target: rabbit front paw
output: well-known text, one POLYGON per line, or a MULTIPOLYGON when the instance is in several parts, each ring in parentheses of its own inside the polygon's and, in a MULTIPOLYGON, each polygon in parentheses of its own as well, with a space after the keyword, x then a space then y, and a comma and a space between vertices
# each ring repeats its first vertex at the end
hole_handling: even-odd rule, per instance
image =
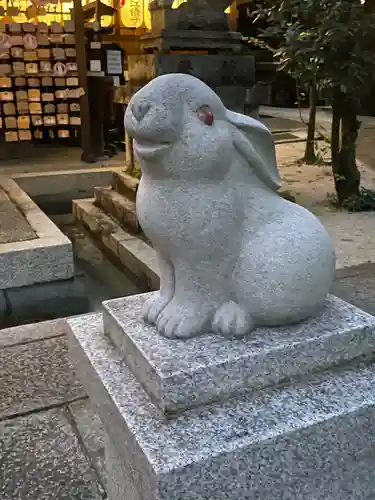
POLYGON ((214 332, 227 337, 241 337, 247 334, 255 327, 251 317, 250 313, 245 311, 244 309, 234 302, 230 301, 222 305, 216 312, 212 324, 214 332))
POLYGON ((155 325, 158 318, 161 312, 162 312, 172 299, 172 297, 169 297, 156 292, 151 298, 147 300, 143 308, 142 314, 143 314, 144 321, 152 325, 155 325))
POLYGON ((182 303, 175 299, 174 298, 160 314, 156 322, 157 329, 159 334, 169 338, 175 338, 186 339, 204 333, 208 330, 210 315, 208 311, 196 304, 182 303))

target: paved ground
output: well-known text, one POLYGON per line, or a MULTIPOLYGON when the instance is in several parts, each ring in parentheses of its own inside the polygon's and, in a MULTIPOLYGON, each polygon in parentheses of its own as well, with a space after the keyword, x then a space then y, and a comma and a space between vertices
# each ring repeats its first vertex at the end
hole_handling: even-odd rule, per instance
MULTIPOLYGON (((357 146, 357 158, 371 168, 375 169, 375 117, 360 116, 361 126, 357 146)), ((281 108, 262 106, 260 112, 270 118, 265 118, 271 123, 278 124, 282 127, 285 120, 290 120, 290 124, 294 123, 293 128, 298 128, 304 126, 298 109, 286 108, 281 108)), ((331 122, 331 112, 328 110, 319 110, 317 114, 317 120, 318 128, 322 126, 329 136, 331 122)), ((308 108, 301 111, 303 120, 307 123, 308 117, 308 108)))
MULTIPOLYGON (((69 359, 63 319, 56 321, 1 331, 0 338, 0 500, 98 500, 106 498, 103 468, 103 450, 101 425, 91 408, 81 385, 75 377, 69 359)), ((375 264, 367 264, 339 271, 333 287, 334 293, 375 315, 375 264)))
POLYGON ((81 161, 81 149, 77 147, 49 147, 36 149, 34 156, 21 159, 7 160, 1 161, 0 172, 3 175, 11 175, 17 173, 31 173, 36 172, 59 171, 96 168, 105 167, 120 167, 125 165, 125 152, 119 152, 116 156, 93 164, 89 164, 81 161))
POLYGON ((12 202, 4 191, 0 189, 0 244, 33 239, 38 237, 24 216, 13 202, 12 202))
POLYGON ((66 327, 64 321, 42 323, 36 328, 25 326, 16 332, 12 329, 1 331, 0 343, 0 500, 99 500, 105 498, 104 482, 102 477, 103 451, 99 424, 90 408, 82 387, 75 377, 68 358, 68 350, 64 332, 66 327))

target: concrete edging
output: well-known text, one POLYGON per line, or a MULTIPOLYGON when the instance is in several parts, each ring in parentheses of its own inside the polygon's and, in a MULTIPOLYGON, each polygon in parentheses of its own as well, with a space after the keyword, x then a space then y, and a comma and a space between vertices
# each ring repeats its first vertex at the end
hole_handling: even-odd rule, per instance
POLYGON ((37 236, 33 239, 10 243, 0 244, 0 290, 53 281, 71 279, 74 275, 74 266, 72 245, 70 241, 40 209, 12 178, 3 176, 0 179, 0 187, 21 212, 37 236))
POLYGON ((61 205, 65 210, 67 206, 71 207, 72 199, 78 199, 87 198, 93 196, 95 186, 107 186, 111 185, 113 172, 119 170, 123 170, 123 167, 96 167, 96 168, 64 170, 65 171, 50 171, 31 173, 16 173, 9 176, 40 206, 47 209, 61 205))

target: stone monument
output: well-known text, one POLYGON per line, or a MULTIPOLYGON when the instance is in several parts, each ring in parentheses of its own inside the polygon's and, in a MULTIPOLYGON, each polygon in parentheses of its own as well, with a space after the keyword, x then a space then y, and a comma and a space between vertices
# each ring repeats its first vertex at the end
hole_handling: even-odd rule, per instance
POLYGON ((243 111, 249 90, 255 85, 255 59, 243 42, 241 33, 229 31, 226 9, 230 3, 226 0, 188 0, 176 9, 172 8, 173 0, 154 0, 149 4, 152 29, 141 37, 141 54, 128 56, 129 85, 131 92, 135 92, 153 78, 163 74, 179 72, 190 74, 199 78, 216 90, 229 108, 243 111))
MULTIPOLYGON (((228 31, 228 26, 227 17, 225 13, 226 9, 234 2, 230 0, 189 0, 183 3, 176 9, 171 9, 175 0, 154 0, 150 2, 150 10, 155 20, 155 12, 159 10, 164 10, 164 15, 169 17, 167 23, 169 28, 178 30, 197 30, 228 31)), ((161 28, 159 23, 159 29, 161 28)))
POLYGON ((188 0, 180 5, 177 9, 172 8, 173 0, 154 0, 149 5, 152 29, 150 33, 145 34, 142 38, 142 44, 145 51, 158 49, 163 52, 173 49, 205 49, 216 52, 221 49, 240 51, 241 33, 234 33, 229 31, 227 16, 224 11, 233 3, 226 0, 188 0))
POLYGON ((373 361, 375 342, 375 318, 327 293, 334 272, 334 254, 328 237, 319 222, 304 209, 277 197, 279 179, 270 131, 256 121, 227 110, 212 89, 190 76, 177 74, 158 78, 132 98, 124 124, 134 138, 143 173, 138 200, 139 219, 160 254, 161 292, 103 302, 103 312, 69 319, 71 355, 87 392, 104 424, 108 500, 301 500, 361 500, 372 497, 375 485, 375 367, 373 361))
MULTIPOLYGON (((230 31, 225 10, 230 3, 226 0, 188 0, 176 9, 172 8, 173 0, 155 0, 149 3, 151 18, 151 30, 141 37, 141 53, 128 55, 128 74, 127 93, 132 95, 154 78, 164 74, 177 73, 191 74, 208 84, 221 98, 228 109, 243 113, 247 111, 257 116, 259 104, 268 104, 269 84, 258 84, 256 76, 256 60, 248 45, 244 43, 241 33, 230 31)), ((130 138, 126 135, 127 148, 126 155, 126 164, 130 172, 134 166, 130 138)), ((261 77, 263 81, 270 81, 274 74, 274 67, 262 72, 261 77)))

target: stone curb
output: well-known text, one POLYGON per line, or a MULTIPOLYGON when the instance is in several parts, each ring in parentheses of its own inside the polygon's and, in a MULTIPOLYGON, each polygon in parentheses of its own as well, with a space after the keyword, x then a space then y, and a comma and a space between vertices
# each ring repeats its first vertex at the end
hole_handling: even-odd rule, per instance
POLYGON ((23 190, 9 177, 0 176, 0 187, 23 215, 35 233, 37 237, 31 240, 19 241, 0 245, 0 266, 2 270, 0 277, 0 289, 6 289, 59 280, 64 280, 74 277, 73 251, 71 242, 39 208, 23 190))
POLYGON ((156 253, 153 248, 141 239, 128 233, 113 219, 107 215, 98 207, 94 203, 94 198, 79 200, 73 200, 73 213, 78 221, 90 230, 91 234, 98 239, 115 259, 121 263, 127 273, 135 279, 141 288, 151 291, 159 288, 159 273, 156 253))

